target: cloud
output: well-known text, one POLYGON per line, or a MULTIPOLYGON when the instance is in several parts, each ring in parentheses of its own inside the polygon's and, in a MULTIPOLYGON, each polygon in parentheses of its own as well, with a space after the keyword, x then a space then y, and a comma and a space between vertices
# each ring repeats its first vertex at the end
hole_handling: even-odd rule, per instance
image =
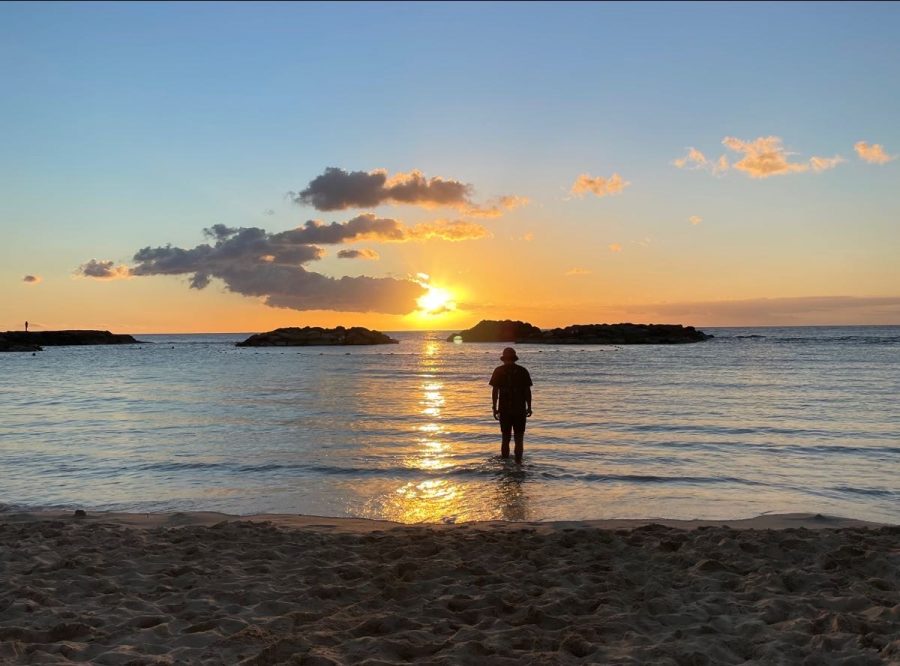
POLYGON ((569 270, 564 274, 567 276, 581 276, 588 275, 592 273, 590 270, 578 267, 576 267, 569 270))
POLYGON ((815 156, 810 159, 809 163, 814 172, 821 172, 835 167, 839 164, 845 161, 843 157, 837 155, 830 158, 819 157, 815 156))
POLYGON ((688 221, 693 225, 698 225, 702 222, 702 218, 701 217, 696 215, 693 215, 688 218, 688 221))
POLYGON ((273 216, 276 214, 275 213, 274 209, 269 208, 264 211, 265 216, 266 215, 269 216, 273 216))
POLYGON ((42 277, 38 275, 25 275, 23 278, 23 282, 30 284, 37 284, 42 282, 42 277))
POLYGON ((530 242, 534 240, 535 236, 535 234, 534 233, 529 231, 524 234, 521 239, 522 240, 526 242, 530 242))
POLYGON ((124 265, 115 266, 115 262, 111 260, 102 260, 92 259, 77 268, 75 272, 78 275, 98 279, 114 280, 130 277, 131 273, 130 269, 124 265))
POLYGON ((754 178, 762 178, 795 172, 802 172, 808 170, 808 165, 799 163, 791 163, 779 137, 760 137, 752 141, 745 141, 732 137, 725 137, 721 143, 735 152, 741 153, 745 156, 732 166, 736 169, 742 171, 754 178))
POLYGON ((615 252, 617 253, 622 251, 622 246, 617 243, 613 243, 608 245, 608 247, 611 252, 615 252))
POLYGON ((370 249, 351 249, 347 250, 341 250, 337 252, 337 257, 344 259, 354 259, 356 258, 370 260, 378 260, 380 256, 377 251, 370 249))
POLYGON ((805 172, 811 169, 815 172, 819 172, 833 168, 838 164, 844 161, 841 156, 827 157, 814 156, 807 162, 790 162, 790 155, 783 146, 781 137, 769 136, 746 141, 733 137, 725 137, 722 142, 726 147, 743 155, 741 159, 733 164, 733 168, 742 171, 753 178, 766 178, 776 175, 782 175, 805 172))
POLYGON ((711 171, 714 175, 718 175, 725 172, 729 170, 730 166, 726 155, 721 155, 712 167, 711 171))
POLYGON ((630 183, 623 180, 619 174, 615 173, 608 179, 601 177, 594 177, 586 173, 578 176, 571 189, 571 193, 578 196, 584 196, 588 191, 599 197, 621 193, 630 183))
POLYGON ((854 144, 854 148, 859 158, 869 163, 878 164, 884 164, 896 159, 898 157, 889 155, 885 152, 883 145, 877 144, 869 144, 863 140, 854 144))
POLYGON ((474 205, 462 208, 461 211, 466 217, 485 218, 499 218, 507 212, 529 204, 530 200, 526 197, 511 195, 496 198, 482 206, 474 205))
POLYGON ((403 240, 419 241, 436 239, 456 242, 460 241, 486 238, 492 234, 482 225, 464 220, 439 220, 433 222, 419 223, 405 230, 403 240))
POLYGON ((323 174, 314 178, 304 190, 290 195, 296 203, 311 205, 319 211, 328 211, 372 207, 389 203, 398 203, 431 206, 463 206, 472 205, 469 198, 473 189, 470 185, 454 180, 439 177, 427 178, 417 169, 407 173, 399 173, 389 178, 386 169, 377 169, 370 172, 358 171, 348 172, 336 167, 328 167, 323 174))
POLYGON ((673 160, 672 164, 678 168, 689 168, 694 169, 704 167, 708 164, 708 160, 702 152, 693 147, 689 147, 688 152, 684 157, 673 160))
MULTIPOLYGON (((411 280, 362 276, 333 278, 305 269, 304 264, 317 260, 323 255, 323 250, 312 243, 314 238, 324 243, 339 243, 346 239, 346 225, 338 225, 337 231, 330 225, 307 223, 306 227, 279 233, 269 233, 259 228, 231 228, 218 224, 206 230, 206 234, 213 242, 186 249, 171 246, 142 248, 134 256, 135 265, 130 274, 137 276, 168 275, 189 275, 191 288, 204 289, 213 278, 221 279, 228 290, 242 295, 261 298, 268 306, 304 310, 314 309, 402 314, 416 309, 416 301, 426 290, 418 283, 411 280)), ((351 227, 350 234, 359 232, 359 227, 351 227)))
POLYGON ((315 220, 307 221, 303 226, 275 235, 276 239, 303 244, 334 244, 366 240, 385 242, 402 242, 432 240, 443 240, 454 241, 473 240, 487 237, 491 234, 485 227, 477 223, 463 220, 441 220, 419 223, 412 226, 408 226, 393 218, 381 218, 372 213, 364 213, 342 223, 335 222, 328 224, 315 220))

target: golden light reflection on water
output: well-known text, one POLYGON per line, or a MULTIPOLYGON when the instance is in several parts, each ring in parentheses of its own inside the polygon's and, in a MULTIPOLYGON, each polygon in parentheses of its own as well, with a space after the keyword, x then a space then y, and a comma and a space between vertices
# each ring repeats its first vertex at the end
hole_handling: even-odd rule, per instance
MULTIPOLYGON (((415 396, 416 404, 410 412, 418 415, 416 450, 402 461, 405 467, 433 473, 453 467, 453 445, 445 438, 446 432, 442 419, 442 413, 445 405, 444 384, 438 377, 442 361, 440 355, 440 343, 434 339, 424 343, 419 363, 421 381, 415 396)), ((394 490, 386 500, 384 508, 385 517, 402 522, 436 522, 459 517, 464 511, 464 485, 439 478, 412 481, 394 490)))
MULTIPOLYGON (((415 372, 417 379, 408 395, 401 398, 400 409, 412 419, 412 441, 399 462, 404 468, 418 472, 415 479, 396 486, 380 489, 367 504, 364 515, 406 523, 433 522, 456 522, 497 519, 515 521, 529 520, 531 514, 524 487, 525 474, 520 467, 487 460, 473 462, 464 445, 458 444, 460 433, 454 432, 455 437, 450 437, 451 421, 445 418, 444 411, 453 395, 447 392, 453 388, 442 375, 445 351, 440 340, 424 340, 415 372), (449 474, 467 458, 469 465, 485 465, 483 480, 474 481, 466 474, 461 482, 449 474)), ((485 458, 491 454, 485 450, 485 458)))

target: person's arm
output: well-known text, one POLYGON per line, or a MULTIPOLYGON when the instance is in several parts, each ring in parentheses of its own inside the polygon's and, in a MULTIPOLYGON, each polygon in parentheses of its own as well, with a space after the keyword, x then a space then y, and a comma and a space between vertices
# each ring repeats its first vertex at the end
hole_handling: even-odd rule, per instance
POLYGON ((525 390, 526 406, 526 416, 528 417, 532 416, 532 396, 531 387, 533 384, 529 371, 528 373, 527 369, 525 374, 527 379, 526 384, 525 390))
POLYGON ((492 411, 494 419, 499 419, 497 406, 499 394, 499 388, 496 386, 492 386, 492 411))

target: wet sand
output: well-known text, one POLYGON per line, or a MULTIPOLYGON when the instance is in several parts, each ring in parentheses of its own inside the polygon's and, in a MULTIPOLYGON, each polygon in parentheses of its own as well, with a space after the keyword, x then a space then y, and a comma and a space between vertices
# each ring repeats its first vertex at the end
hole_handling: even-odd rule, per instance
POLYGON ((237 517, 211 513, 169 514, 94 514, 75 519, 70 513, 0 514, 0 664, 92 663, 107 664, 243 663, 250 664, 525 664, 738 664, 747 663, 824 664, 900 664, 900 527, 808 514, 771 515, 744 521, 605 521, 404 526, 389 522, 279 515, 237 517))

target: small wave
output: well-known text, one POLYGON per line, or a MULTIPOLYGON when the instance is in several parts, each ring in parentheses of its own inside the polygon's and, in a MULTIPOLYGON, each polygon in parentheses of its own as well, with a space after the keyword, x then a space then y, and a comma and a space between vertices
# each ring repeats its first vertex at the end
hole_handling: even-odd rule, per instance
POLYGON ((900 500, 900 492, 892 490, 875 488, 858 488, 846 486, 837 486, 830 489, 838 492, 880 497, 896 497, 900 500))

